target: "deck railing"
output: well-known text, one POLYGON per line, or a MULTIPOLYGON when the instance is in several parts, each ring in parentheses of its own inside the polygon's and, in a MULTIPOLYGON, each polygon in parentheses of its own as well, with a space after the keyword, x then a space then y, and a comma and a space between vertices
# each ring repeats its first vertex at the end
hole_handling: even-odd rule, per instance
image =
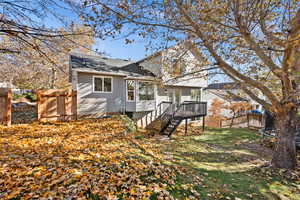
POLYGON ((207 115, 207 102, 189 101, 184 101, 183 103, 179 104, 173 104, 169 105, 169 106, 161 116, 161 129, 165 128, 169 122, 172 118, 180 118, 182 119, 193 118, 207 115))
POLYGON ((172 102, 166 101, 162 101, 162 102, 158 104, 155 110, 151 111, 144 116, 140 119, 137 122, 138 126, 142 127, 146 127, 147 126, 151 123, 156 119, 162 115, 168 109, 169 105, 172 105, 172 102))
POLYGON ((182 103, 177 111, 176 110, 175 117, 190 118, 201 116, 206 116, 207 114, 207 102, 188 101, 186 101, 182 103))

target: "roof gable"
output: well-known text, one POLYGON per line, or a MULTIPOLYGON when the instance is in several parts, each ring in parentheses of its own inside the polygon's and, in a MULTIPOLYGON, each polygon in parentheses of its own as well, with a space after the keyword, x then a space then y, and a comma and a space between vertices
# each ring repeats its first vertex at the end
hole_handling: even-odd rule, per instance
POLYGON ((70 66, 72 70, 81 70, 85 72, 95 73, 98 72, 109 73, 117 75, 129 76, 138 77, 155 77, 154 74, 147 70, 142 67, 138 64, 128 60, 116 59, 109 58, 98 56, 93 56, 81 54, 73 54, 71 55, 70 56, 70 66))

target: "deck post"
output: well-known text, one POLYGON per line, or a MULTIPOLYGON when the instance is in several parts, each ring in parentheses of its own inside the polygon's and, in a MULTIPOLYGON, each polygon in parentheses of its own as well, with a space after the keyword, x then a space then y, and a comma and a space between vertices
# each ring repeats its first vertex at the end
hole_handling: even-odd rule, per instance
POLYGON ((185 122, 185 135, 187 135, 187 130, 188 126, 187 128, 188 123, 187 119, 188 120, 186 117, 185 122))
POLYGON ((160 104, 159 109, 159 115, 163 114, 161 112, 161 105, 163 104, 160 104))
POLYGON ((249 113, 247 113, 247 126, 249 129, 250 123, 249 121, 250 121, 249 117, 249 113))
POLYGON ((204 133, 205 123, 205 116, 203 116, 203 119, 202 130, 204 133))
POLYGON ((148 123, 148 112, 145 117, 145 118, 146 123, 145 121, 147 127, 148 123))

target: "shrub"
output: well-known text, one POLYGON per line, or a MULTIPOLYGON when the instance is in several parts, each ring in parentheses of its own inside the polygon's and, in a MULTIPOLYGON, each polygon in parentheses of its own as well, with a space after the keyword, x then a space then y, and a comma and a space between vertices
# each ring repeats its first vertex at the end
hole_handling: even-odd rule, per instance
POLYGON ((126 115, 118 115, 118 118, 123 121, 126 127, 127 134, 128 133, 136 132, 137 131, 135 122, 130 118, 126 115))
POLYGON ((37 100, 37 95, 35 93, 31 92, 25 92, 27 93, 18 94, 14 94, 13 96, 13 100, 16 100, 23 97, 28 99, 33 102, 36 102, 37 100))

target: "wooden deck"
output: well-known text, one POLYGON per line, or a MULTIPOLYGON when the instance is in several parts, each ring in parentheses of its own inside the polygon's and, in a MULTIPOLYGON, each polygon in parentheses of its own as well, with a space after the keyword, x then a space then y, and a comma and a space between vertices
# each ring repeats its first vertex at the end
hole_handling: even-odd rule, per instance
POLYGON ((204 118, 207 114, 207 104, 206 102, 186 101, 178 105, 175 104, 171 104, 161 116, 161 130, 160 132, 169 136, 174 132, 181 122, 182 120, 186 120, 186 128, 187 126, 187 119, 190 119, 198 117, 203 117, 203 129, 205 121, 204 118))

